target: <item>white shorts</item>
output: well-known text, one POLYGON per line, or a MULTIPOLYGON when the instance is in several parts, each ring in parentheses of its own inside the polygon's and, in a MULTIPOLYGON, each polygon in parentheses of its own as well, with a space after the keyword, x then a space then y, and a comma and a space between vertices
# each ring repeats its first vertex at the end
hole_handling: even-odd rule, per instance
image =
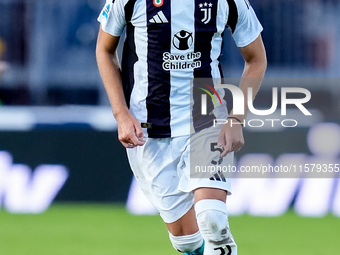
MULTIPOLYGON (((230 179, 220 178, 213 174, 207 176, 206 174, 199 178, 192 178, 190 171, 192 162, 200 161, 201 166, 203 157, 208 165, 213 159, 218 159, 219 153, 213 149, 211 144, 217 143, 220 126, 205 129, 191 136, 183 136, 171 138, 146 138, 146 143, 142 146, 131 149, 127 149, 127 153, 131 168, 140 187, 148 199, 158 210, 165 223, 170 223, 174 222, 183 216, 194 205, 194 190, 201 187, 207 187, 225 190, 230 194, 231 188, 230 179)), ((233 153, 229 153, 223 160, 221 165, 233 165, 233 153)))

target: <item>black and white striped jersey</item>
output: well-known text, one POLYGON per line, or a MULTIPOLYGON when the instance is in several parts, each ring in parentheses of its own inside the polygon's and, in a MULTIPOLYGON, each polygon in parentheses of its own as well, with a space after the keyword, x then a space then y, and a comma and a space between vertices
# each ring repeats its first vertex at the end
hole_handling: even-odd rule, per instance
MULTIPOLYGON (((246 46, 255 40, 261 32, 262 28, 248 0, 114 0, 109 0, 105 5, 98 19, 104 31, 114 36, 121 36, 126 27, 126 35, 122 60, 122 77, 127 102, 133 115, 142 123, 147 123, 147 136, 156 138, 180 136, 189 134, 192 126, 191 85, 193 79, 200 78, 222 78, 219 60, 222 49, 222 37, 226 28, 230 29, 233 39, 238 47, 246 46)), ((214 108, 210 116, 216 117, 218 110, 214 108)), ((220 108, 226 105, 221 103, 220 108)))

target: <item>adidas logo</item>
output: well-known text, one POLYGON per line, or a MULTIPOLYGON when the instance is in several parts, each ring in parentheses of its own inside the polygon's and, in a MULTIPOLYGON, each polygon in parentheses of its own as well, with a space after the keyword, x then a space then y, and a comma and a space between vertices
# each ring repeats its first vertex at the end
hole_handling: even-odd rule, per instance
POLYGON ((214 176, 210 178, 210 180, 215 181, 219 181, 226 182, 226 179, 222 172, 218 171, 215 175, 214 173, 214 176))
POLYGON ((152 19, 149 20, 150 23, 169 23, 169 22, 162 11, 160 11, 155 15, 154 15, 152 19))

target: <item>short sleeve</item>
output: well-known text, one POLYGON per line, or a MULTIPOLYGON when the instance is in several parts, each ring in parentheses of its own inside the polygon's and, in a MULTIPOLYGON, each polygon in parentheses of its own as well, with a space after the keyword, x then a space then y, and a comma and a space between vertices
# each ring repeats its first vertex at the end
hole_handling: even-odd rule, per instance
POLYGON ((258 19, 253 9, 247 0, 235 0, 236 5, 237 7, 238 17, 236 26, 232 36, 235 42, 238 47, 244 47, 248 45, 254 41, 260 34, 262 32, 263 28, 258 19))
POLYGON ((124 0, 118 0, 114 1, 110 0, 106 0, 105 6, 104 7, 99 15, 99 16, 97 20, 101 23, 103 31, 117 37, 121 36, 126 25, 125 15, 124 10, 124 0))

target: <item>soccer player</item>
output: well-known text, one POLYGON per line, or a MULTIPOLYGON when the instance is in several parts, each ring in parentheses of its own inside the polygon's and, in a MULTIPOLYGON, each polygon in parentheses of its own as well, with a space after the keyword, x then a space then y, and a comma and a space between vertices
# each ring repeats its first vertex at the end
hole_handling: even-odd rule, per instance
MULTIPOLYGON (((195 82, 200 85, 200 78, 214 80, 222 77, 219 61, 222 49, 222 37, 225 30, 229 30, 245 61, 244 69, 239 86, 247 99, 247 89, 252 87, 254 96, 259 88, 266 69, 266 55, 260 34, 262 27, 248 1, 242 0, 109 0, 105 5, 98 19, 101 25, 98 37, 96 53, 99 68, 118 126, 119 140, 127 150, 128 158, 136 180, 147 197, 158 210, 169 231, 170 240, 174 248, 182 253, 211 255, 220 254, 237 255, 237 246, 231 234, 227 215, 226 200, 230 192, 230 180, 220 175, 209 178, 190 178, 190 164, 205 157, 210 162, 220 152, 218 164, 232 165, 233 153, 239 151, 244 143, 242 127, 248 109, 246 104, 244 115, 235 115, 232 110, 228 115, 223 91, 217 91, 221 104, 214 105, 211 100, 207 102, 207 114, 200 112, 199 102, 195 94, 202 89, 195 88, 195 82), (121 66, 118 61, 116 53, 118 42, 125 28, 126 33, 121 66), (229 118, 229 122, 224 125, 213 125, 213 119, 229 118)), ((214 83, 201 85, 214 90, 214 83)))

